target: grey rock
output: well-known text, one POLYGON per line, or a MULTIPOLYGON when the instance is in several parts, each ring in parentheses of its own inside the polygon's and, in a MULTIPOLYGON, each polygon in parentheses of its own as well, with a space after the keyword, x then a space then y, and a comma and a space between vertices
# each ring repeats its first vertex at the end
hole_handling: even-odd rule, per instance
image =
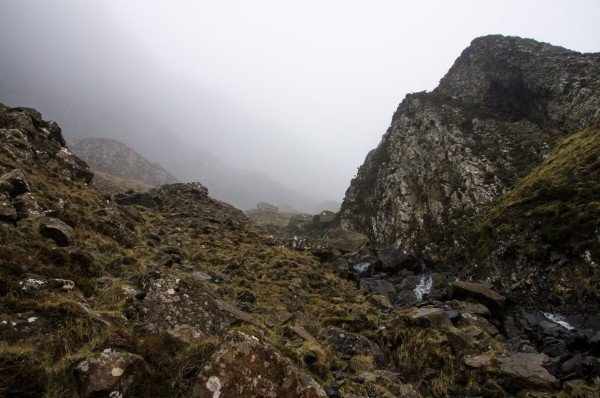
POLYGON ((511 356, 497 359, 500 366, 499 373, 501 377, 501 385, 506 391, 514 393, 524 389, 543 390, 555 390, 558 386, 558 380, 547 371, 542 365, 547 361, 547 357, 541 354, 531 353, 516 353, 511 356))
POLYGON ((452 299, 469 299, 483 304, 493 311, 497 311, 504 308, 506 301, 505 297, 497 293, 488 286, 484 284, 478 283, 459 281, 453 281, 448 288, 448 297, 452 299))
POLYGON ((43 235, 51 239, 59 246, 70 246, 74 244, 74 231, 70 226, 58 219, 50 217, 42 217, 39 221, 39 232, 43 235))
MULTIPOLYGON (((17 196, 30 191, 30 185, 26 175, 24 171, 20 169, 15 169, 1 176, 0 177, 0 181, 2 181, 6 184, 10 184, 10 190, 6 193, 8 193, 10 197, 14 198, 17 196)), ((8 185, 4 185, 4 190, 8 189, 8 185)))
POLYGON ((388 296, 393 303, 396 295, 396 289, 394 284, 384 279, 368 278, 364 278, 360 280, 359 285, 361 290, 365 290, 371 292, 388 296))
POLYGON ((365 355, 373 357, 376 366, 382 368, 387 364, 388 360, 384 353, 378 345, 364 336, 352 333, 338 328, 331 327, 323 331, 323 332, 332 349, 335 351, 351 356, 358 355, 365 355))
POLYGON ((32 193, 26 192, 16 197, 12 202, 18 214, 18 218, 21 219, 34 218, 43 214, 44 214, 44 210, 40 207, 32 193))

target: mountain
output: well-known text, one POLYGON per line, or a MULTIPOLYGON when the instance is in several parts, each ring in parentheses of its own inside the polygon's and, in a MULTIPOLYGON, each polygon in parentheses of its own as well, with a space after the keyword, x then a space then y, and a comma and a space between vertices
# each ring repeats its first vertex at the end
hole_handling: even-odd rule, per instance
POLYGON ((280 128, 258 119, 225 94, 211 87, 210 82, 194 81, 165 69, 128 31, 115 20, 107 3, 85 3, 75 0, 58 0, 51 3, 32 0, 5 3, 0 18, 0 91, 3 101, 12 106, 33 106, 50 119, 58 122, 64 130, 67 141, 96 137, 118 140, 148 159, 156 160, 180 181, 202 181, 215 196, 243 209, 253 208, 260 201, 291 206, 302 211, 316 211, 323 198, 312 198, 314 193, 300 192, 287 186, 304 186, 311 190, 317 184, 310 184, 310 172, 296 172, 298 164, 311 171, 310 164, 325 164, 303 139, 301 134, 285 133, 287 145, 278 150, 264 150, 281 141, 280 128), (28 26, 26 35, 20 35, 23 26, 28 26), (306 162, 307 154, 311 155, 311 162, 306 162))
POLYGON ((463 256, 466 249, 457 231, 463 218, 475 215, 505 192, 545 157, 554 146, 556 141, 600 121, 600 81, 597 77, 600 71, 600 56, 596 54, 581 54, 532 40, 512 37, 489 36, 475 39, 458 59, 434 91, 407 95, 393 116, 391 124, 377 148, 371 151, 347 190, 338 219, 344 227, 365 233, 380 245, 395 244, 412 253, 421 253, 433 262, 463 256))
POLYGON ((80 158, 86 162, 95 172, 99 171, 119 178, 153 186, 177 182, 177 179, 173 176, 159 164, 150 162, 126 145, 115 140, 98 138, 89 138, 74 141, 69 144, 70 149, 80 158))

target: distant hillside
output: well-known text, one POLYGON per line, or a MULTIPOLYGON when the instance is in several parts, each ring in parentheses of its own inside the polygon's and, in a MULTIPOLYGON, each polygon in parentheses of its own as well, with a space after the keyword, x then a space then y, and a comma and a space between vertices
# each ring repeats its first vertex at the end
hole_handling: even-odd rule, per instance
POLYGON ((89 164, 92 169, 99 172, 96 179, 114 181, 118 184, 119 180, 122 182, 128 180, 150 186, 174 183, 178 180, 159 164, 150 162, 131 148, 124 144, 115 140, 103 138, 87 138, 72 142, 69 146, 72 151, 89 164), (117 177, 117 179, 111 178, 111 176, 117 177))

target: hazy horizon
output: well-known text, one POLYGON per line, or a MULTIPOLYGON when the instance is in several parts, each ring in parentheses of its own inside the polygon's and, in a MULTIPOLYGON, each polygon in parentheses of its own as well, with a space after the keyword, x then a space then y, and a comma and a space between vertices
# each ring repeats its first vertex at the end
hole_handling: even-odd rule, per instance
POLYGON ((383 1, 307 1, 290 3, 278 1, 207 1, 109 0, 101 2, 22 0, 0 0, 5 12, 0 14, 0 49, 11 59, 0 60, 0 86, 11 98, 0 97, 0 102, 28 101, 12 105, 41 107, 46 118, 58 118, 68 139, 96 135, 119 139, 169 169, 169 158, 178 156, 174 146, 169 153, 167 138, 208 159, 210 152, 232 167, 259 172, 289 188, 320 200, 342 200, 349 183, 369 151, 376 147, 389 125, 393 112, 407 93, 433 90, 471 39, 488 34, 518 35, 583 52, 600 52, 600 28, 595 20, 600 13, 599 1, 541 1, 488 3, 471 1, 457 3, 438 1, 411 2, 383 1), (97 116, 71 120, 85 107, 97 116))

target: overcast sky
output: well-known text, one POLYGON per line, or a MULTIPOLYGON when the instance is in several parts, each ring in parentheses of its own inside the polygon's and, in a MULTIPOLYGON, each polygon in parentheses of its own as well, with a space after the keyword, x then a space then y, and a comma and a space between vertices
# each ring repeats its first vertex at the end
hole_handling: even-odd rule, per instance
MULTIPOLYGON (((28 7, 22 6, 19 23, 7 29, 4 45, 29 53, 26 62, 33 63, 47 79, 61 81, 110 97, 110 78, 125 93, 139 70, 138 87, 156 79, 156 72, 177 76, 179 84, 168 79, 133 100, 155 105, 165 116, 165 125, 192 147, 208 149, 233 166, 262 171, 287 186, 320 199, 340 200, 368 151, 376 146, 389 125, 394 111, 407 93, 433 89, 473 38, 489 34, 520 35, 583 52, 600 52, 600 1, 484 1, 226 0, 110 0, 90 2, 27 0, 28 7), (100 76, 102 70, 109 71, 103 79, 75 78, 80 72, 59 63, 71 59, 65 52, 75 50, 88 60, 91 76, 100 76), (199 129, 194 122, 201 119, 206 121, 199 129), (172 84, 173 90, 164 90, 164 84, 172 84), (118 70, 128 71, 118 79, 118 70), (59 41, 71 41, 68 47, 59 41)), ((3 4, 15 12, 25 0, 0 0, 0 14, 3 4)), ((8 26, 14 17, 7 12, 0 20, 8 26)))
MULTIPOLYGON (((393 112, 406 93, 433 89, 465 47, 477 36, 496 33, 528 37, 584 52, 600 52, 600 1, 455 1, 257 0, 172 1, 146 0, 111 0, 111 9, 115 15, 161 64, 175 72, 194 79, 218 91, 274 130, 263 133, 270 135, 292 134, 311 144, 328 162, 316 168, 312 165, 296 165, 299 175, 305 167, 317 179, 330 181, 320 185, 318 196, 341 199, 348 184, 369 150, 375 147, 388 126, 393 112)), ((294 151, 294 148, 264 148, 268 150, 294 151)), ((282 168, 291 181, 290 167, 282 168)), ((288 181, 292 187, 303 185, 288 181)))

